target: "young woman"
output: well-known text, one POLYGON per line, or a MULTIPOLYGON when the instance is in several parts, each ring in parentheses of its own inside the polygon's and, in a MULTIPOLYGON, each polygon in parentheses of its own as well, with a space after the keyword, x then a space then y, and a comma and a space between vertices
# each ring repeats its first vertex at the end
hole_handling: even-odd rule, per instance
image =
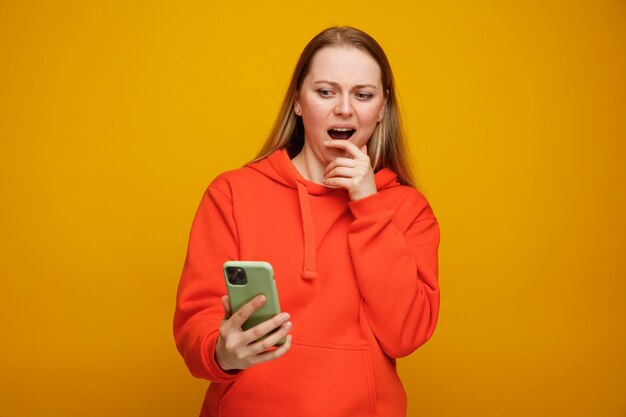
POLYGON ((395 367, 395 359, 408 355, 429 339, 438 320, 439 298, 437 253, 439 241, 439 225, 425 197, 413 187, 398 111, 391 68, 381 47, 368 34, 350 27, 332 27, 318 34, 301 53, 274 129, 256 160, 239 169, 221 174, 210 184, 203 196, 191 230, 188 252, 179 287, 173 330, 177 346, 192 374, 211 381, 200 416, 246 417, 251 416, 330 417, 405 416, 407 399, 395 367), (241 324, 266 301, 260 295, 231 316, 222 270, 223 262, 230 260, 267 261, 273 265, 283 313, 244 332, 241 324), (287 341, 277 349, 271 347, 284 337, 287 341), (260 341, 256 339, 278 328, 276 332, 260 341))

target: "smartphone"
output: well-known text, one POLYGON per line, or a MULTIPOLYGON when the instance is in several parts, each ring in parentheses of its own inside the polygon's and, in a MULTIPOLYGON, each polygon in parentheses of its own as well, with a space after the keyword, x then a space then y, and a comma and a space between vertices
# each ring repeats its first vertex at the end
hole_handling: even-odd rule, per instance
MULTIPOLYGON (((242 326, 243 331, 249 329, 273 317, 281 312, 279 304, 278 295, 275 283, 273 269, 270 263, 259 261, 229 261, 224 263, 223 268, 226 285, 230 303, 231 313, 235 313, 240 308, 247 303, 260 294, 264 294, 266 298, 265 304, 255 311, 242 326)), ((263 339, 279 329, 279 327, 259 339, 263 339)), ((285 341, 285 337, 276 344, 281 346, 285 341)))

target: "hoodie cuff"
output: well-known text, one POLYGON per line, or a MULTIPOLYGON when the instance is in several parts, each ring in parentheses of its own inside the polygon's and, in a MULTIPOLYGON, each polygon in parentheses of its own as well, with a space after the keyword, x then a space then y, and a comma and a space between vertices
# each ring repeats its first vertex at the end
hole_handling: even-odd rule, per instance
POLYGON ((232 381, 236 379, 242 374, 242 370, 224 371, 217 362, 215 354, 216 354, 216 346, 219 332, 215 332, 209 336, 205 342, 205 349, 202 349, 208 354, 203 359, 207 368, 212 376, 210 379, 213 382, 218 382, 220 383, 232 381))
POLYGON ((387 211, 387 208, 385 207, 380 193, 376 193, 367 197, 354 201, 350 201, 348 204, 351 211, 355 219, 368 216, 374 213, 379 213, 383 211, 387 211))

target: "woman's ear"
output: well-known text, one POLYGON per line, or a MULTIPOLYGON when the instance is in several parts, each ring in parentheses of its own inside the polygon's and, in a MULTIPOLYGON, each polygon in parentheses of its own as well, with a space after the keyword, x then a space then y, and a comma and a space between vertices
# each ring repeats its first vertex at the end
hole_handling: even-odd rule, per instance
POLYGON ((293 106, 295 114, 299 116, 301 116, 301 105, 300 98, 298 93, 297 92, 294 96, 293 102, 293 106))
POLYGON ((379 122, 382 121, 384 114, 386 106, 387 101, 387 97, 386 97, 379 113, 378 120, 379 122))

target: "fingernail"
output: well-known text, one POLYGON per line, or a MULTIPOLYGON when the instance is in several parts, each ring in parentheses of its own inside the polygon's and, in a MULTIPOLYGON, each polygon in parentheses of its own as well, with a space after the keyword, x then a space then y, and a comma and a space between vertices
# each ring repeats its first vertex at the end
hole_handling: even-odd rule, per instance
POLYGON ((285 330, 290 330, 292 328, 292 324, 291 322, 287 322, 284 326, 285 330))
POLYGON ((258 298, 258 302, 260 303, 264 303, 266 299, 264 295, 260 295, 258 298))
POLYGON ((289 313, 282 313, 280 319, 281 321, 286 322, 290 317, 289 313))

